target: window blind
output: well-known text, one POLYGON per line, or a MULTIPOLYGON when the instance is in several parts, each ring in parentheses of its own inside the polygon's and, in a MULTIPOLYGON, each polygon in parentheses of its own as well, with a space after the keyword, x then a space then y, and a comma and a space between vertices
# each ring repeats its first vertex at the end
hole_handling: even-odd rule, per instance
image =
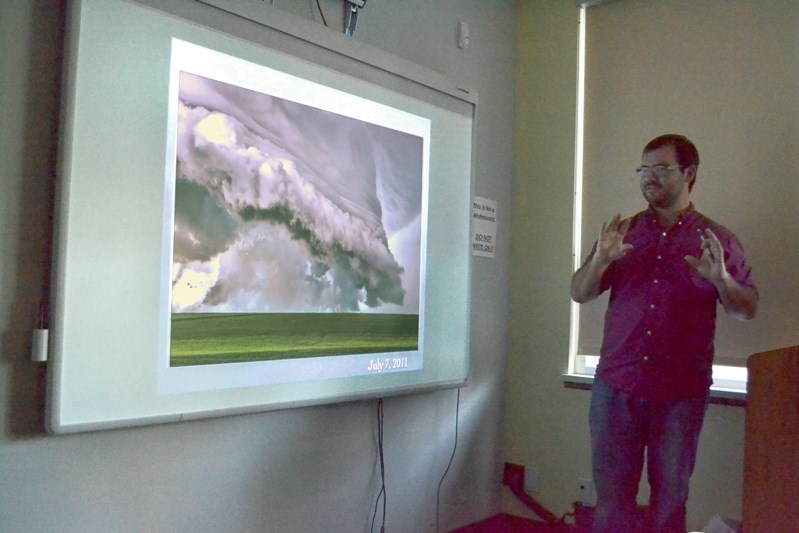
MULTIPOLYGON (((649 140, 663 133, 684 133, 698 146, 701 162, 692 196, 696 209, 736 232, 747 252, 760 293, 760 306, 755 320, 741 323, 727 316, 719 306, 716 341, 716 363, 742 367, 750 354, 799 342, 799 146, 799 3, 780 0, 618 0, 585 8, 585 84, 582 183, 582 223, 577 253, 582 261, 587 256, 603 222, 619 212, 628 217, 646 207, 634 170, 640 164, 642 148, 649 140)), ((599 355, 607 294, 598 300, 580 306, 577 355, 599 355)))

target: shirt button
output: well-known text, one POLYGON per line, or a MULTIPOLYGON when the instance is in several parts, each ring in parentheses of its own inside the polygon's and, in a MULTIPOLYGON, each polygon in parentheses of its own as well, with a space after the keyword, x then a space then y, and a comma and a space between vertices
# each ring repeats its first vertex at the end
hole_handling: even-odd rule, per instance
POLYGON ((666 232, 662 232, 662 236, 665 237, 667 236, 667 233, 666 232))
POLYGON ((650 309, 654 309, 655 308, 655 304, 650 304, 650 309))
POLYGON ((644 356, 643 359, 644 361, 648 361, 649 360, 648 356, 644 356))
POLYGON ((661 260, 662 258, 661 254, 660 256, 659 254, 657 257, 658 260, 661 260))
POLYGON ((652 334, 651 330, 648 330, 646 333, 647 336, 651 336, 652 334))
POLYGON ((653 283, 658 284, 659 282, 659 280, 658 279, 655 279, 654 278, 653 283))

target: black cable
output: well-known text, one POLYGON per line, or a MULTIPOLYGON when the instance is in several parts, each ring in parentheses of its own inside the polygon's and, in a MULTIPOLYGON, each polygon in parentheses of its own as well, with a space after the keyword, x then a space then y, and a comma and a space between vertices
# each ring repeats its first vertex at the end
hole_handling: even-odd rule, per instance
POLYGON ((386 503, 385 476, 384 452, 383 445, 383 399, 379 398, 377 406, 378 436, 378 452, 380 464, 381 476, 381 489, 376 499, 375 504, 371 527, 370 531, 373 531, 379 502, 382 496, 383 501, 383 508, 381 529, 381 533, 385 533, 386 511, 387 504, 386 503))
POLYGON ((325 27, 329 26, 328 25, 325 17, 321 7, 320 2, 319 0, 316 0, 316 4, 319 12, 320 14, 325 27))
POLYGON ((453 450, 446 468, 440 480, 437 491, 436 508, 436 532, 439 533, 439 517, 440 497, 440 493, 443 482, 451 466, 457 449, 458 439, 459 412, 460 394, 460 387, 457 391, 455 418, 455 436, 453 450))

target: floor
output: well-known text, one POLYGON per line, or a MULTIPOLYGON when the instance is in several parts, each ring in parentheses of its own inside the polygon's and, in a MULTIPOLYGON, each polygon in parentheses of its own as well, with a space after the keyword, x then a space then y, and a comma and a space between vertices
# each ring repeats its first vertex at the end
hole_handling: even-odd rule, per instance
POLYGON ((455 530, 449 533, 563 533, 575 530, 562 526, 552 526, 542 522, 506 514, 500 514, 480 522, 455 530))

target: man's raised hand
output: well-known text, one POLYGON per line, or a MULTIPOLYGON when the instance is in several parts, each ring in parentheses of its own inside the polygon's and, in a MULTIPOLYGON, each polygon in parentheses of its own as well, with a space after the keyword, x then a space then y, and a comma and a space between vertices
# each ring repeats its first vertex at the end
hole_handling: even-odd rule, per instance
POLYGON ((685 256, 685 259, 692 268, 698 273, 712 283, 716 285, 722 282, 726 274, 726 269, 724 255, 724 250, 720 241, 716 235, 709 229, 705 229, 705 235, 701 235, 701 256, 698 258, 691 256, 685 256))
POLYGON ((603 224, 598 237, 596 253, 596 258, 601 264, 607 265, 625 256, 628 250, 632 249, 633 245, 628 243, 624 243, 624 238, 629 227, 630 219, 622 219, 621 214, 617 214, 608 222, 603 224))

